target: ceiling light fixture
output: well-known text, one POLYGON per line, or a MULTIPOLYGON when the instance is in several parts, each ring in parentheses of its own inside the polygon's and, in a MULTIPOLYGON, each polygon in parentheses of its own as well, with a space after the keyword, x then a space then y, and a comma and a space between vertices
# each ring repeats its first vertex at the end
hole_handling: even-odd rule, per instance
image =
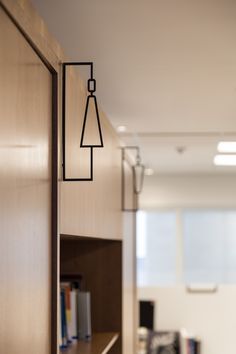
POLYGON ((144 176, 145 167, 141 162, 141 158, 139 152, 139 148, 138 150, 136 159, 136 163, 133 167, 134 179, 134 191, 136 194, 140 194, 142 190, 143 186, 144 176))
POLYGON ((137 146, 128 146, 121 148, 124 150, 122 151, 129 150, 135 150, 136 152, 136 163, 132 166, 134 186, 134 193, 136 194, 140 194, 142 190, 143 186, 144 176, 145 167, 141 162, 140 152, 140 148, 137 146))
POLYGON ((216 155, 214 158, 214 164, 217 166, 236 166, 236 154, 228 154, 230 155, 222 154, 223 155, 219 154, 221 155, 216 155))
POLYGON ((127 131, 127 127, 125 125, 121 125, 117 127, 117 131, 118 133, 122 133, 127 131))
POLYGON ((218 152, 223 153, 236 153, 236 141, 222 141, 218 143, 217 148, 218 152))
POLYGON ((93 62, 67 62, 62 64, 63 68, 62 85, 62 135, 63 175, 63 181, 93 181, 93 148, 103 148, 103 139, 98 108, 97 101, 95 94, 96 88, 96 81, 93 76, 93 62), (90 176, 86 178, 68 178, 66 175, 66 82, 67 78, 66 69, 69 66, 89 66, 90 70, 90 77, 87 83, 87 89, 88 93, 83 120, 82 130, 80 138, 80 148, 86 148, 90 150, 90 176))

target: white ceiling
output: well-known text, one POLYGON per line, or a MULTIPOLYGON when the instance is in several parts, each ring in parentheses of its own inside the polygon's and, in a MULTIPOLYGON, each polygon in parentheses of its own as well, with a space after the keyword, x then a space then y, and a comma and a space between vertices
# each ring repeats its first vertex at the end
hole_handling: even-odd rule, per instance
POLYGON ((142 158, 146 164, 154 168, 157 173, 213 173, 233 171, 214 167, 212 163, 217 141, 229 133, 236 139, 236 0, 49 0, 32 0, 38 11, 44 19, 53 35, 57 38, 71 60, 92 60, 95 64, 95 74, 97 81, 97 94, 101 105, 114 126, 126 125, 129 133, 123 137, 128 144, 140 144, 142 158), (187 146, 186 151, 182 154, 176 154, 175 146, 187 146))

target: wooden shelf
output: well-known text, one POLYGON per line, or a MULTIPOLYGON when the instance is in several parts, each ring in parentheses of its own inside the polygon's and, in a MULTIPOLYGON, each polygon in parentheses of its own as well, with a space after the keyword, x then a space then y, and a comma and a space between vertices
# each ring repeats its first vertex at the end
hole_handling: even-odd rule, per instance
POLYGON ((67 348, 59 351, 62 354, 104 354, 108 353, 111 348, 119 337, 119 333, 93 333, 91 341, 87 342, 83 341, 77 341, 75 342, 67 348))

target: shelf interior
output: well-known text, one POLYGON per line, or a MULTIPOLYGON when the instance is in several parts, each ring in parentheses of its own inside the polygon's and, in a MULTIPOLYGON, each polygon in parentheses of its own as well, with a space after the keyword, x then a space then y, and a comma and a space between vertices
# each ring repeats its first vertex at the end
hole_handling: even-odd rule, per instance
MULTIPOLYGON (((93 343, 97 338, 96 333, 102 333, 102 337, 98 336, 98 341, 101 338, 102 344, 107 342, 106 335, 104 338, 104 333, 120 333, 109 352, 111 354, 120 354, 122 351, 122 244, 120 241, 102 240, 96 239, 90 240, 86 238, 68 239, 61 239, 60 250, 60 273, 62 278, 66 276, 77 279, 80 276, 80 290, 90 292, 91 296, 91 312, 92 338, 91 349, 95 348, 93 343)), ((88 343, 80 343, 79 344, 80 350, 80 354, 86 354, 89 347, 88 343), (81 346, 82 344, 85 346, 82 351, 81 346)), ((71 348, 70 354, 78 353, 77 349, 71 348)), ((89 351, 87 352, 99 354, 104 351, 89 351)))
POLYGON ((91 340, 87 342, 85 341, 76 341, 67 348, 65 349, 61 349, 60 352, 62 354, 106 354, 110 350, 117 340, 119 336, 118 333, 111 332, 109 333, 94 333, 92 336, 91 340))

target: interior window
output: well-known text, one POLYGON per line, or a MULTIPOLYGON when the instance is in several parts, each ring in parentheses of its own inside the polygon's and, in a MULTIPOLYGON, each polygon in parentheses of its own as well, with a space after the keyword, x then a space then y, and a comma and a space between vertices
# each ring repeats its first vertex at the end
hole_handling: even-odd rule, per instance
POLYGON ((153 212, 139 211, 137 214, 137 277, 138 287, 147 286, 170 285, 175 283, 176 279, 176 217, 175 212, 153 212))
POLYGON ((219 210, 215 211, 208 210, 183 211, 184 254, 184 278, 186 283, 236 283, 236 211, 224 210, 219 210))

